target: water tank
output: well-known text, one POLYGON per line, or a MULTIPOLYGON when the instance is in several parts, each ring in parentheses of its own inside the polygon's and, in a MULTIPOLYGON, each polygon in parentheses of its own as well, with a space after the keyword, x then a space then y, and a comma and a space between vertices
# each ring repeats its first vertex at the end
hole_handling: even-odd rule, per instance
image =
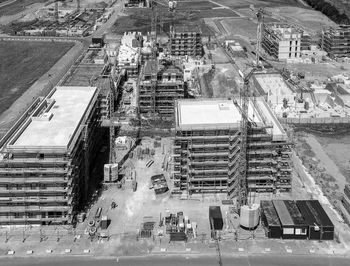
POLYGON ((240 214, 240 224, 242 228, 247 229, 254 229, 258 226, 259 222, 260 214, 259 208, 259 204, 252 204, 251 206, 245 205, 241 207, 240 214))

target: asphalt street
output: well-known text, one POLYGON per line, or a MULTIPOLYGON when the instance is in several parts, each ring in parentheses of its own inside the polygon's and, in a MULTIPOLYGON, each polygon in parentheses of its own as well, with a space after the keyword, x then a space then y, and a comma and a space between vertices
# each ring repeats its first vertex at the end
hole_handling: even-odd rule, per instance
MULTIPOLYGON (((113 258, 77 257, 64 258, 60 257, 51 258, 47 257, 43 258, 31 258, 27 257, 23 258, 6 258, 0 259, 0 265, 5 266, 42 266, 46 265, 55 266, 68 266, 72 265, 77 266, 94 266, 98 265, 103 266, 132 266, 136 265, 145 266, 188 266, 214 266, 219 264, 216 256, 189 255, 187 256, 184 255, 152 256, 153 255, 145 257, 129 257, 113 258)), ((288 255, 279 256, 273 255, 261 255, 222 257, 222 265, 239 266, 323 266, 350 266, 350 258, 331 256, 310 256, 288 255)))

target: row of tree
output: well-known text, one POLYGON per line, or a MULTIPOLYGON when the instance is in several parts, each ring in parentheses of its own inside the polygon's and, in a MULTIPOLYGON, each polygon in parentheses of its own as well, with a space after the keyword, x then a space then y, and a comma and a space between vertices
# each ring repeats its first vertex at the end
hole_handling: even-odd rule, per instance
POLYGON ((338 9, 333 5, 325 0, 303 0, 309 5, 316 10, 320 11, 332 20, 338 24, 346 24, 350 25, 350 20, 348 16, 344 13, 340 13, 338 9))

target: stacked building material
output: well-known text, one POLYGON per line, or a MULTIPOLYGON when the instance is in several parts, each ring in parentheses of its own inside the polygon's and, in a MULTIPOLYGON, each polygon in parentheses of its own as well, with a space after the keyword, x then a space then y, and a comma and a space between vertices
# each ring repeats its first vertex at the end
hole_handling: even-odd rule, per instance
POLYGON ((161 194, 167 192, 169 190, 165 176, 162 174, 158 174, 160 175, 155 175, 151 177, 151 182, 155 192, 155 194, 161 194))

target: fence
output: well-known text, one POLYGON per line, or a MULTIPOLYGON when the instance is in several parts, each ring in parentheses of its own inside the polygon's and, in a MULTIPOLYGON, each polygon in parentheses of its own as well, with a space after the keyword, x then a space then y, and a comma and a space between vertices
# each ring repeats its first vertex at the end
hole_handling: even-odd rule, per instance
POLYGON ((350 117, 319 117, 315 118, 279 118, 279 121, 284 124, 350 124, 350 117))

